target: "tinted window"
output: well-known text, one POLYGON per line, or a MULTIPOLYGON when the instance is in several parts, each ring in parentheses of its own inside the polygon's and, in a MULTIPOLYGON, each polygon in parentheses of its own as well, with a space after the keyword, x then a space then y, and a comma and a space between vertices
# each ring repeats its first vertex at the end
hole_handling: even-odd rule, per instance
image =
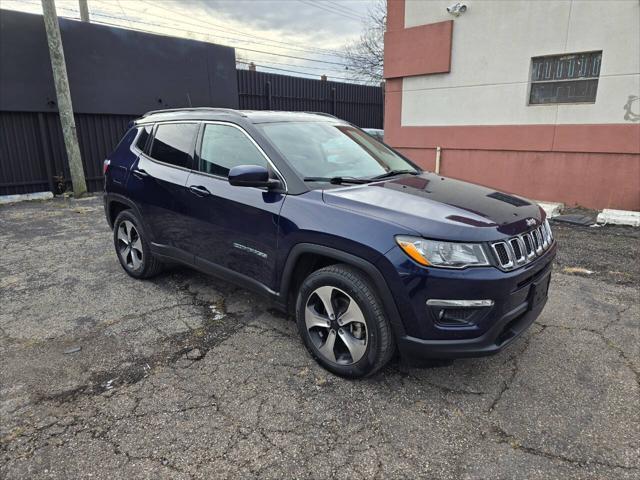
POLYGON ((150 155, 152 158, 161 162, 191 169, 193 144, 198 127, 198 124, 160 124, 157 129, 153 140, 150 155))
POLYGON ((202 140, 200 170, 206 173, 227 177, 230 168, 241 165, 259 165, 269 168, 266 159, 247 136, 239 129, 228 125, 208 124, 205 128, 202 140))
POLYGON ((141 128, 141 132, 136 143, 136 147, 140 150, 142 151, 146 151, 145 147, 150 136, 152 131, 152 125, 148 125, 141 128))

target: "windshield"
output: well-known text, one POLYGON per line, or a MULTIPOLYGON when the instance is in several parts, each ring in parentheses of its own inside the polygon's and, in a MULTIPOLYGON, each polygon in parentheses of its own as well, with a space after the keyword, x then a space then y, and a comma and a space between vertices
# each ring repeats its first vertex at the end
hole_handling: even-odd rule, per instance
POLYGON ((297 172, 304 178, 332 178, 336 177, 357 178, 372 178, 393 171, 404 171, 417 172, 416 168, 390 149, 367 134, 351 126, 326 122, 284 122, 258 125, 263 133, 279 150, 297 172))

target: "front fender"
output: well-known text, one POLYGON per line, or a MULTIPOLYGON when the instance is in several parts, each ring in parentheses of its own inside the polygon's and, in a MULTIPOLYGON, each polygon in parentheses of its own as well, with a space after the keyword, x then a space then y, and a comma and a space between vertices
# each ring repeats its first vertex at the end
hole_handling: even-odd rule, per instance
POLYGON ((286 304, 287 298, 287 293, 290 287, 294 270, 297 262, 302 255, 310 253, 334 259, 339 262, 353 266, 363 271, 372 281, 383 303, 385 311, 397 338, 404 336, 405 332, 403 324, 398 309, 385 278, 373 263, 363 258, 341 250, 319 244, 307 243, 297 243, 290 251, 285 263, 282 276, 280 283, 280 297, 286 304))

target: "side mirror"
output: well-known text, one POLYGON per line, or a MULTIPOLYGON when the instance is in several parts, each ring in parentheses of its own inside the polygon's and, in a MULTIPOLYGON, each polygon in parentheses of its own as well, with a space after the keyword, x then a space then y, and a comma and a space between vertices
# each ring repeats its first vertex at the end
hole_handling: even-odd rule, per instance
POLYGON ((264 166, 250 165, 240 165, 230 169, 228 176, 228 183, 233 186, 254 187, 271 189, 280 186, 280 181, 270 178, 268 170, 264 166))

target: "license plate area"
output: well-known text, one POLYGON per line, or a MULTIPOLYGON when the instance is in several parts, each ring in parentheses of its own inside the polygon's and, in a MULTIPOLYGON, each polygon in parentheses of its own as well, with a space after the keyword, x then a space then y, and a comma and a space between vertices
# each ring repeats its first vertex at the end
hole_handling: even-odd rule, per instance
POLYGON ((548 295, 548 291, 550 280, 551 275, 547 274, 546 276, 538 280, 532 284, 529 294, 528 310, 536 309, 535 308, 545 301, 548 295))

